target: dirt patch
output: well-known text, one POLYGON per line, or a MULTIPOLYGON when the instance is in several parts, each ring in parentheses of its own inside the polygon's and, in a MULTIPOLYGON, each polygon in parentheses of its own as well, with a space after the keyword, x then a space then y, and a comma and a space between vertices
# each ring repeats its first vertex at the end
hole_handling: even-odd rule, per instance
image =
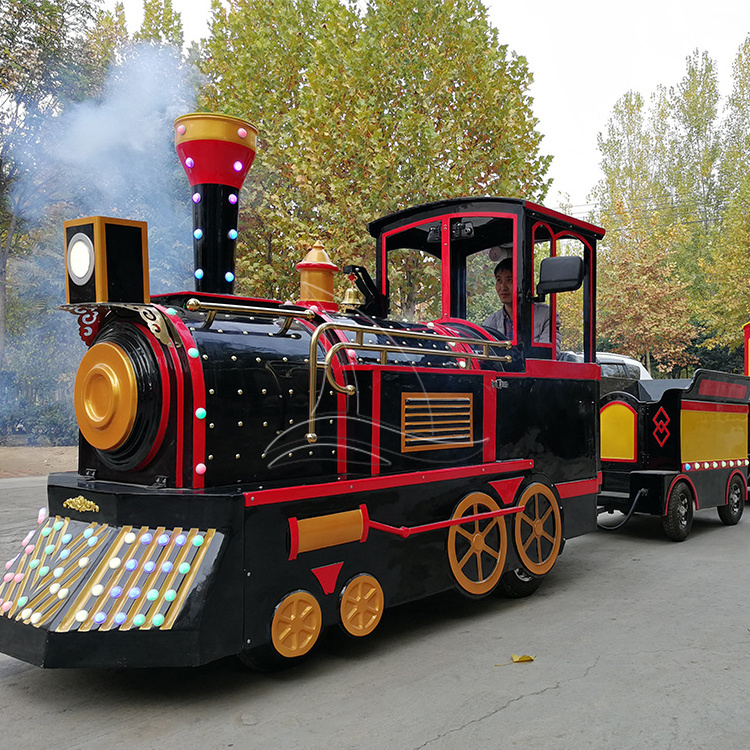
POLYGON ((53 472, 77 470, 77 446, 38 447, 34 446, 10 447, 0 446, 0 478, 20 477, 46 475, 53 472))

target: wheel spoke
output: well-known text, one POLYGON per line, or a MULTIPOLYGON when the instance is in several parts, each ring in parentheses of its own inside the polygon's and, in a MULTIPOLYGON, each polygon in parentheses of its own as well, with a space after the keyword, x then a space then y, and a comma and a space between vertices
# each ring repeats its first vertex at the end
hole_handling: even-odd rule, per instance
POLYGON ((542 549, 541 544, 541 537, 537 537, 537 553, 538 555, 537 562, 540 563, 543 561, 542 549))
POLYGON ((466 553, 462 559, 458 562, 458 566, 459 570, 463 571, 463 569, 466 565, 470 557, 474 554, 474 551, 471 547, 466 553))
POLYGON ((496 550, 490 547, 486 544, 483 544, 481 550, 483 552, 491 556, 496 560, 500 560, 500 550, 496 550))
POLYGON ((472 533, 465 530, 464 530, 462 526, 456 526, 455 528, 457 533, 458 533, 465 538, 470 541, 474 538, 472 533))
POLYGON ((490 522, 484 530, 480 532, 480 538, 483 542, 485 540, 489 532, 495 528, 499 523, 498 519, 491 519, 490 522))
POLYGON ((549 517, 553 512, 553 506, 552 508, 551 504, 549 508, 541 519, 542 526, 544 524, 549 517))
POLYGON ((477 581, 482 581, 484 577, 483 572, 481 556, 481 552, 477 550, 476 554, 477 562, 477 581))

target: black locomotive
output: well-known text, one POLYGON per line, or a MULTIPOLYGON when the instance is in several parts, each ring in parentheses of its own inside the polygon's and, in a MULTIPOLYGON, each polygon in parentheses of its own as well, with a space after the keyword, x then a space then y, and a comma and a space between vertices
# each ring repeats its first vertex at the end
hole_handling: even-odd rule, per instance
POLYGON ((82 337, 89 346, 76 378, 76 412, 81 432, 78 472, 49 477, 49 511, 9 562, 0 589, 0 649, 14 656, 47 667, 195 665, 235 653, 249 663, 295 659, 309 652, 325 627, 338 625, 353 636, 368 636, 377 626, 385 608, 451 589, 479 598, 498 588, 512 597, 532 594, 571 538, 594 529, 601 481, 598 420, 600 369, 594 362, 596 245, 604 230, 524 200, 485 198, 446 200, 395 213, 368 225, 377 247, 375 280, 362 267, 345 268, 361 296, 338 305, 332 293, 336 268, 319 244, 300 265, 302 291, 297 304, 232 296, 239 188, 255 154, 255 131, 249 123, 217 115, 188 115, 175 121, 176 149, 192 184, 196 291, 149 297, 145 225, 97 216, 66 223, 68 309, 77 316, 82 337), (505 332, 485 324, 487 280, 504 254, 515 286, 505 332), (580 296, 566 324, 582 341, 583 361, 567 361, 554 335, 538 336, 540 317, 557 322, 562 292, 580 296), (429 296, 404 282, 406 267, 433 279, 429 296))

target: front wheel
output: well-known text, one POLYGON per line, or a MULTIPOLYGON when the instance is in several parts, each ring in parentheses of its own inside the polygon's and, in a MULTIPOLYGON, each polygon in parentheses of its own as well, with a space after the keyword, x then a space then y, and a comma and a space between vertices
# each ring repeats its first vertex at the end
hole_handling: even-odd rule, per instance
POLYGON ((738 523, 742 516, 745 502, 745 487, 740 476, 735 474, 730 481, 727 490, 727 504, 717 508, 718 515, 723 524, 730 526, 738 523))
POLYGON ((693 520, 693 502, 692 495, 689 485, 684 481, 677 481, 669 494, 667 512, 662 518, 663 529, 667 537, 674 541, 684 541, 690 533, 693 520))

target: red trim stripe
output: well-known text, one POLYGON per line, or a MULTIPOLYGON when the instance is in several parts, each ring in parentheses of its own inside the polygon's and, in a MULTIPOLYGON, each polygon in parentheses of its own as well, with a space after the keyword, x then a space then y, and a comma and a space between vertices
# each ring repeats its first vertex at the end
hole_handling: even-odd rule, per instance
POLYGON ((299 535, 298 520, 295 516, 289 519, 290 539, 290 549, 289 560, 293 560, 297 558, 299 550, 299 535))
POLYGON ((206 434, 206 419, 198 419, 195 415, 195 410, 200 407, 205 408, 206 404, 205 400, 206 392, 202 366, 200 357, 192 358, 187 355, 188 349, 192 347, 197 348, 196 344, 187 327, 179 317, 171 315, 171 320, 174 325, 183 345, 191 377, 192 393, 192 428, 193 436, 191 472, 192 480, 192 487, 197 489, 205 487, 204 474, 197 474, 196 467, 199 462, 205 465, 206 457, 205 452, 206 434))
POLYGON ((514 506, 484 513, 449 519, 443 521, 412 527, 396 527, 371 521, 369 523, 370 528, 399 536, 405 539, 413 535, 419 534, 472 522, 491 519, 497 517, 518 513, 524 510, 525 506, 514 506))
POLYGON ((474 466, 397 474, 353 480, 341 479, 330 483, 275 488, 273 489, 244 492, 246 506, 250 507, 324 497, 336 496, 356 492, 362 492, 423 484, 430 482, 447 481, 484 475, 489 476, 521 472, 533 469, 534 461, 521 459, 474 466))
POLYGON ((175 374, 176 390, 176 418, 175 451, 176 457, 175 480, 175 485, 178 489, 183 487, 184 425, 185 391, 184 378, 184 374, 179 355, 175 346, 170 346, 168 349, 172 362, 175 374))
POLYGON ((483 460, 487 463, 494 461, 496 457, 496 447, 497 429, 496 420, 497 416, 496 391, 492 384, 495 379, 495 374, 486 373, 484 379, 483 418, 483 433, 484 437, 483 454, 483 460))
POLYGON ((556 484, 555 486, 561 498, 564 499, 586 495, 599 493, 602 481, 602 474, 600 471, 595 478, 584 480, 580 480, 556 484))
MULTIPOLYGON (((599 381, 601 377, 601 369, 597 364, 531 359, 526 359, 526 372, 501 372, 491 371, 495 378, 509 379, 514 378, 523 378, 589 380, 599 381)), ((456 375, 457 371, 463 374, 478 372, 468 369, 463 369, 443 367, 422 367, 409 365, 409 373, 434 373, 456 375)), ((373 369, 379 369, 383 371, 394 372, 405 369, 405 365, 392 364, 387 367, 373 364, 347 365, 347 371, 369 371, 373 369)), ((436 356, 440 356, 440 351, 435 351, 436 356)))
POLYGON ((168 425, 171 402, 171 384, 168 365, 162 348, 156 337, 151 334, 147 327, 140 324, 135 325, 142 332, 149 342, 158 364, 162 392, 160 421, 153 444, 146 457, 135 469, 137 471, 149 465, 160 448, 168 425))
POLYGON ((373 380, 372 387, 372 421, 371 472, 373 476, 380 475, 380 459, 381 437, 380 425, 381 411, 381 378, 382 370, 374 367, 372 375, 373 380))

